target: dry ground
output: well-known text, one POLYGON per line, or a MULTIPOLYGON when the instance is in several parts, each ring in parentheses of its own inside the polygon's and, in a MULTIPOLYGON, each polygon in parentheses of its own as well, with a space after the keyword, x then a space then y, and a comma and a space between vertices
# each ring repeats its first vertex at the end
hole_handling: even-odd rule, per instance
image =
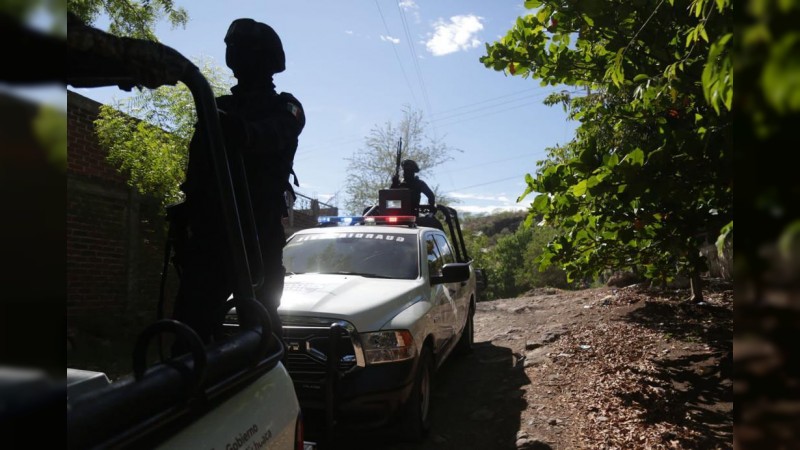
POLYGON ((733 327, 733 295, 731 287, 711 282, 703 304, 686 304, 687 292, 654 290, 638 286, 616 289, 607 287, 575 291, 537 289, 522 297, 479 303, 475 319, 476 343, 474 354, 447 362, 436 375, 433 396, 433 430, 424 442, 417 444, 392 444, 397 437, 386 431, 370 436, 359 436, 341 446, 400 450, 421 449, 733 449, 733 398, 731 374, 733 327))
MULTIPOLYGON (((449 359, 436 375, 432 399, 433 428, 425 440, 417 444, 397 444, 399 436, 388 430, 379 430, 371 435, 359 433, 339 441, 337 447, 398 450, 499 449, 565 450, 587 449, 733 449, 733 392, 731 378, 733 326, 733 291, 729 285, 709 283, 704 304, 686 304, 687 290, 662 291, 636 286, 618 289, 607 287, 574 291, 538 289, 520 297, 479 303, 475 319, 475 351, 469 356, 449 359)), ((103 367, 111 376, 128 368, 130 351, 100 339, 96 345, 79 346, 80 351, 67 353, 73 362, 89 351, 94 359, 107 352, 114 365, 103 367)))

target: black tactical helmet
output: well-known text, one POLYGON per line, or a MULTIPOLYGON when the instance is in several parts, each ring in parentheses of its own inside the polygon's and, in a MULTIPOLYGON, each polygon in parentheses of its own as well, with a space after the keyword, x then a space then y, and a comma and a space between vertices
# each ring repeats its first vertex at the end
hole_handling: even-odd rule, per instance
POLYGON ((401 166, 405 172, 406 171, 413 173, 417 173, 420 172, 420 169, 416 162, 412 160, 409 159, 402 161, 401 166))
POLYGON ((281 72, 285 70, 285 55, 280 38, 273 28, 265 24, 249 18, 241 18, 233 21, 230 25, 224 40, 228 46, 234 46, 250 53, 259 58, 263 58, 264 69, 272 74, 281 72))

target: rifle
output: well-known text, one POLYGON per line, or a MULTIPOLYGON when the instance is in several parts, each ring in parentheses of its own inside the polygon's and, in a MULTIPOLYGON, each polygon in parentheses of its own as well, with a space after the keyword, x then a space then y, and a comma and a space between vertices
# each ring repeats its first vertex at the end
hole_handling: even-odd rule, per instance
POLYGON ((399 183, 399 176, 401 165, 402 140, 402 138, 400 138, 398 144, 396 155, 396 169, 394 178, 398 180, 399 183))

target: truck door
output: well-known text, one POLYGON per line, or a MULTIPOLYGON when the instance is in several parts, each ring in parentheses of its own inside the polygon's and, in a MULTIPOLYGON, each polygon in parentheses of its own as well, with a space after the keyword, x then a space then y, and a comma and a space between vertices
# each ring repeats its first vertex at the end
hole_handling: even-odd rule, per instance
MULTIPOLYGON (((450 318, 448 318, 451 303, 449 290, 446 284, 437 284, 430 287, 431 291, 432 313, 436 351, 438 354, 446 344, 447 346, 448 340, 452 333, 448 327, 450 318)), ((424 245, 427 257, 428 272, 429 278, 441 275, 441 269, 444 264, 441 253, 435 242, 434 235, 431 233, 425 234, 424 245)))
MULTIPOLYGON (((467 311, 466 308, 468 304, 468 298, 466 298, 466 282, 459 282, 445 284, 451 304, 451 308, 448 312, 450 316, 448 318, 450 323, 454 328, 452 333, 458 332, 457 324, 465 323, 465 319, 467 311)), ((435 239, 436 243, 442 256, 443 264, 453 263, 456 262, 455 256, 452 248, 445 236, 441 234, 436 234, 435 239)))

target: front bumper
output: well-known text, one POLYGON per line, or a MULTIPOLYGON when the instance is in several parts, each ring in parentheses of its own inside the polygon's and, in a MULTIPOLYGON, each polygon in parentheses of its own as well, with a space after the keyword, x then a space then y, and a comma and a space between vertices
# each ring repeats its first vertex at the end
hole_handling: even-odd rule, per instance
POLYGON ((417 358, 393 363, 387 363, 359 368, 340 376, 336 375, 330 387, 332 395, 326 397, 326 391, 329 387, 327 378, 320 379, 315 382, 308 380, 295 380, 295 389, 302 408, 324 410, 327 406, 326 399, 331 398, 334 414, 339 422, 345 423, 351 428, 372 428, 384 426, 393 418, 408 399, 412 391, 417 362, 417 358))

